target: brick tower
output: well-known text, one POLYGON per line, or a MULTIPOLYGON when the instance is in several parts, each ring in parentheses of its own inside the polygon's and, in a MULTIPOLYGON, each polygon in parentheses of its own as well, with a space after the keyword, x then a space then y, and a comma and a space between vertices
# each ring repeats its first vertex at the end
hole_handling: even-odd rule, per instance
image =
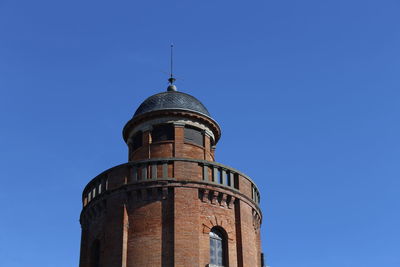
POLYGON ((167 91, 150 96, 137 109, 132 119, 128 121, 123 130, 123 137, 129 148, 128 162, 114 167, 103 172, 90 181, 83 191, 83 209, 80 216, 82 231, 80 257, 80 267, 207 267, 258 267, 262 265, 260 237, 261 212, 259 206, 260 195, 256 185, 249 177, 237 170, 216 162, 214 153, 216 145, 221 135, 221 129, 202 103, 192 96, 178 91, 172 82, 167 91))

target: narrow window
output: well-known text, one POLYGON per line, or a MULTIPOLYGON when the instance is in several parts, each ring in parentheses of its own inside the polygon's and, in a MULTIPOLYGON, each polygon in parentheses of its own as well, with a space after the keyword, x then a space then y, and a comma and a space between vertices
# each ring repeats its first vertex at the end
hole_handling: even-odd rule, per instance
POLYGON ((133 136, 132 141, 132 151, 136 150, 137 149, 143 145, 142 143, 143 139, 143 135, 142 132, 138 132, 133 136))
POLYGON ((227 261, 226 263, 227 255, 226 257, 227 251, 226 245, 227 246, 225 235, 222 232, 222 231, 217 228, 213 227, 215 228, 212 228, 209 234, 210 238, 210 265, 217 267, 223 267, 227 266, 227 261))
POLYGON ((174 128, 172 124, 160 124, 162 125, 158 125, 154 126, 151 134, 152 136, 152 142, 165 141, 170 140, 174 140, 174 128))
POLYGON ((185 127, 184 130, 184 141, 190 143, 196 144, 200 146, 204 147, 204 137, 201 131, 201 130, 195 128, 189 127, 185 127))

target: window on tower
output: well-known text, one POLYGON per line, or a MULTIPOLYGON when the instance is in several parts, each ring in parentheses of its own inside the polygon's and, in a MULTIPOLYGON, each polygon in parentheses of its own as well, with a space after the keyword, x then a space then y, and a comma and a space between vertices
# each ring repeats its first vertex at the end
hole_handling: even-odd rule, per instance
POLYGON ((136 150, 137 149, 143 145, 143 135, 141 131, 134 134, 134 135, 131 140, 132 140, 131 147, 132 145, 132 151, 136 150))
POLYGON ((153 126, 153 129, 151 135, 153 144, 155 142, 171 140, 174 140, 174 128, 173 124, 159 124, 161 125, 157 125, 153 126))
POLYGON ((208 266, 217 267, 223 267, 227 266, 227 244, 226 235, 223 231, 222 229, 214 227, 215 228, 212 228, 209 234, 210 240, 210 265, 208 266))
POLYGON ((190 143, 191 143, 204 147, 204 137, 201 130, 200 130, 196 128, 185 126, 184 131, 184 141, 190 143))

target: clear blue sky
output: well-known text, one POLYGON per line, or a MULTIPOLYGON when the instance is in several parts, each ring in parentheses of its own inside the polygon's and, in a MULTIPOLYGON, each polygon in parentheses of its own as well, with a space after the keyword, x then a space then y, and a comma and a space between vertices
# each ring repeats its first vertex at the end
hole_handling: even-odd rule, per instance
POLYGON ((165 90, 167 82, 169 43, 175 42, 177 84, 180 90, 199 97, 222 127, 223 135, 217 149, 217 161, 239 169, 251 176, 261 188, 264 221, 262 227, 263 248, 271 267, 400 267, 400 142, 400 48, 400 2, 396 0, 356 0, 174 1, 108 1, 0 0, 0 253, 0 267, 65 267, 78 266, 80 238, 81 191, 88 181, 102 171, 127 160, 127 150, 121 136, 122 127, 146 96, 165 90))

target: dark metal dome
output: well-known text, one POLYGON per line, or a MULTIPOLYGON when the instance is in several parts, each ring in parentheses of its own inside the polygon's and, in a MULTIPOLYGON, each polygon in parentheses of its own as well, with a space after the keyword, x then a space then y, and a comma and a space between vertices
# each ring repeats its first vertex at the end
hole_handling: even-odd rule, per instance
POLYGON ((206 107, 198 100, 194 97, 188 94, 177 91, 168 91, 153 95, 148 98, 139 106, 134 115, 134 117, 142 114, 154 111, 161 110, 170 110, 174 109, 191 111, 205 115, 211 117, 206 107))

